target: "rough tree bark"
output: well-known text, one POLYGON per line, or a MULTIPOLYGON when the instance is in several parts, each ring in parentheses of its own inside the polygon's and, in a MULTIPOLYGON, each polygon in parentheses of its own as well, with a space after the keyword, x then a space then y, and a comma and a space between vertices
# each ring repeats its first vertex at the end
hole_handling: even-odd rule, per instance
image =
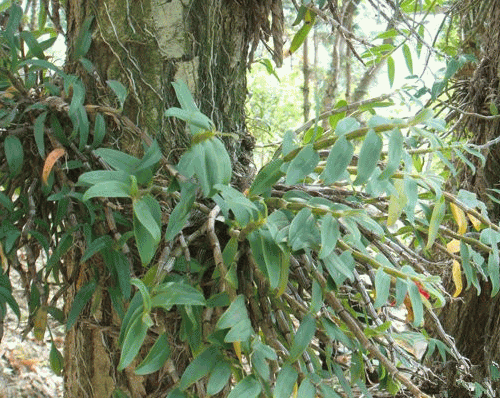
MULTIPOLYGON (((189 143, 186 133, 177 122, 166 119, 163 114, 166 108, 177 105, 171 82, 182 78, 191 89, 202 111, 212 119, 219 131, 236 134, 238 138, 227 139, 226 144, 233 162, 233 184, 243 189, 251 172, 250 155, 254 140, 245 130, 244 107, 246 92, 246 73, 250 43, 273 36, 275 47, 280 52, 279 24, 280 0, 262 2, 251 0, 238 1, 228 0, 114 1, 68 0, 66 4, 67 26, 67 70, 81 75, 87 90, 86 102, 117 106, 114 96, 106 87, 106 80, 118 80, 127 86, 129 94, 122 112, 149 136, 158 138, 165 156, 170 163, 175 163, 189 143), (75 47, 86 18, 92 18, 92 44, 86 57, 96 66, 93 74, 87 73, 75 58, 75 47), (271 12, 273 16, 272 26, 266 16, 271 12)), ((128 371, 116 372, 119 357, 116 315, 112 313, 110 299, 104 289, 98 310, 87 308, 76 325, 67 335, 65 349, 65 393, 67 397, 109 398, 117 387, 132 397, 147 397, 165 396, 178 377, 174 372, 146 377, 139 377, 128 371)), ((110 135, 117 135, 107 144, 139 156, 142 149, 141 139, 136 135, 111 130, 110 135)), ((189 349, 173 336, 176 348, 175 369, 182 371, 189 359, 189 349)), ((85 271, 81 270, 78 284, 67 291, 66 302, 71 303, 76 292, 85 279, 85 271)), ((66 258, 66 265, 69 269, 78 266, 80 252, 74 249, 66 258)))

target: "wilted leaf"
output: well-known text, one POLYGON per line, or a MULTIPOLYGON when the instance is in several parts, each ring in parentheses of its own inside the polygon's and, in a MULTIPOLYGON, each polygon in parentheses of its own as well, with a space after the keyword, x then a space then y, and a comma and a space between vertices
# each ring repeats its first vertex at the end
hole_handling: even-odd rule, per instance
POLYGON ((466 232, 467 228, 467 220, 465 214, 463 210, 453 203, 450 203, 450 207, 452 212, 453 217, 458 226, 458 235, 462 235, 466 232))
POLYGON ((66 152, 64 148, 60 147, 56 148, 50 152, 45 161, 42 173, 42 180, 44 184, 47 184, 47 181, 50 173, 54 165, 60 157, 64 156, 66 152))
POLYGON ((452 271, 452 275, 455 286, 455 291, 453 295, 453 297, 457 297, 459 296, 461 292, 463 287, 462 283, 461 268, 460 264, 457 260, 453 260, 452 271))

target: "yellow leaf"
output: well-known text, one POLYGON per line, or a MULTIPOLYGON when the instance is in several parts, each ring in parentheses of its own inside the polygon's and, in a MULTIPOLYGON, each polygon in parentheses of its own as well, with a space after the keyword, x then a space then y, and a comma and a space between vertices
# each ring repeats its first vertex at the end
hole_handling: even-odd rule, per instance
POLYGON ((480 221, 476 218, 470 214, 467 214, 468 217, 476 230, 476 231, 480 231, 481 229, 481 221, 480 221))
POLYGON ((456 253, 460 251, 460 241, 456 239, 452 239, 447 245, 447 251, 451 254, 456 253))
POLYGON ((462 290, 463 286, 462 284, 461 267, 460 263, 456 260, 453 261, 452 270, 452 275, 456 290, 455 291, 453 295, 453 297, 458 297, 460 294, 462 290))
POLYGON ((33 320, 34 328, 34 337, 39 341, 43 341, 47 323, 47 309, 44 307, 40 307, 36 312, 36 313, 33 320))
POLYGON ((237 342, 233 342, 233 346, 236 356, 237 356, 240 363, 241 365, 242 363, 241 345, 241 342, 239 341, 235 341, 237 342))
POLYGON ((453 203, 450 203, 450 205, 453 217, 458 226, 458 234, 462 235, 466 232, 467 228, 467 220, 464 211, 453 203))
POLYGON ((404 190, 404 180, 396 180, 394 184, 394 189, 395 187, 396 193, 391 194, 388 211, 387 226, 393 226, 399 218, 407 202, 407 197, 404 190))
POLYGON ((297 398, 298 388, 298 387, 297 383, 294 383, 293 392, 292 396, 293 398, 297 398))

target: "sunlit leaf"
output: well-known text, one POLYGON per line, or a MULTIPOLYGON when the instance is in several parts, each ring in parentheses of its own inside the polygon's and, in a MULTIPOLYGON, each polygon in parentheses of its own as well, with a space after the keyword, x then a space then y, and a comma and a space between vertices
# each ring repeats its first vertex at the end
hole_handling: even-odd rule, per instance
POLYGON ((360 185, 366 183, 375 169, 380 158, 382 147, 382 141, 378 134, 372 129, 367 134, 360 151, 357 170, 357 176, 352 185, 360 185))
POLYGON ((321 177, 324 181, 325 184, 331 184, 339 180, 352 160, 354 149, 353 145, 343 136, 336 141, 331 150, 326 163, 324 170, 321 175, 321 177))
POLYGON ((291 185, 295 184, 306 177, 309 173, 313 172, 320 159, 318 154, 313 148, 313 144, 309 144, 304 147, 301 150, 291 161, 287 171, 286 178, 286 184, 291 185))

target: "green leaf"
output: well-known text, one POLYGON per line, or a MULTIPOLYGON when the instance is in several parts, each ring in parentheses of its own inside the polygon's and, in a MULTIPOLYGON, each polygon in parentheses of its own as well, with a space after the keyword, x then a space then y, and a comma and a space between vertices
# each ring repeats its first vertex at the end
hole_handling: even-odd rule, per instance
POLYGON ((413 65, 411 51, 408 45, 406 44, 404 44, 402 48, 406 64, 409 71, 412 76, 413 74, 413 65))
POLYGON ((170 215, 168 222, 167 229, 165 235, 165 240, 170 241, 183 229, 187 222, 189 218, 191 210, 195 200, 196 190, 196 185, 190 183, 186 183, 182 185, 181 192, 181 196, 180 200, 170 215))
POLYGON ((297 393, 297 397, 304 398, 314 398, 316 395, 316 389, 315 387, 308 378, 304 378, 301 383, 297 393))
POLYGON ((325 184, 332 184, 340 179, 352 159, 354 148, 350 141, 346 140, 344 135, 337 140, 333 146, 327 159, 326 164, 321 176, 325 184))
POLYGON ((82 104, 78 109, 78 117, 79 139, 79 150, 84 150, 84 149, 88 142, 89 131, 90 129, 87 113, 85 108, 82 104))
MULTIPOLYGON (((119 388, 115 388, 112 393, 111 398, 130 398, 130 396, 126 393, 124 392, 120 389, 119 388)), ((182 398, 185 398, 183 395, 182 398)), ((171 396, 169 393, 169 397, 171 396)))
POLYGON ((243 295, 239 295, 231 304, 224 314, 219 319, 216 325, 216 329, 226 329, 228 328, 235 329, 230 331, 223 341, 230 342, 239 341, 244 342, 254 333, 245 304, 245 299, 243 295))
POLYGON ((116 170, 120 170, 132 174, 135 172, 136 168, 140 163, 140 160, 132 156, 120 151, 112 149, 106 148, 100 148, 95 150, 95 154, 103 158, 103 160, 116 170))
POLYGON ((2 192, 0 190, 0 204, 5 207, 8 211, 13 211, 14 207, 14 205, 10 198, 2 192))
POLYGON ((128 94, 127 88, 120 82, 116 80, 107 80, 107 84, 115 94, 117 97, 120 103, 120 108, 123 109, 124 103, 128 94))
POLYGON ((309 174, 314 171, 315 168, 319 161, 319 154, 313 149, 313 144, 309 144, 304 147, 301 150, 293 160, 291 161, 287 171, 286 180, 286 185, 291 185, 295 184, 306 177, 309 174))
POLYGON ((387 57, 388 77, 391 89, 394 83, 395 73, 395 64, 394 59, 390 56, 388 57, 387 57))
POLYGON ((28 46, 31 53, 38 58, 43 59, 45 58, 42 47, 40 45, 36 39, 32 32, 24 30, 20 34, 20 36, 25 42, 28 46))
POLYGON ((66 80, 65 85, 66 92, 68 95, 71 87, 73 91, 72 93, 71 102, 68 112, 73 121, 74 126, 79 126, 79 119, 80 107, 83 106, 86 94, 85 87, 80 79, 75 80, 77 76, 72 76, 73 79, 69 80, 68 81, 69 86, 66 86, 66 80))
POLYGON ((268 74, 271 75, 275 76, 278 81, 280 81, 279 77, 272 63, 269 59, 265 58, 264 59, 260 59, 255 62, 257 62, 263 65, 266 69, 268 74))
POLYGON ((294 252, 302 249, 313 248, 318 246, 320 242, 320 234, 318 230, 316 220, 309 208, 303 208, 294 218, 290 224, 289 233, 289 244, 294 252))
POLYGON ((375 280, 376 299, 374 303, 374 308, 377 309, 381 307, 386 304, 389 297, 390 291, 391 276, 384 272, 383 268, 379 268, 376 273, 375 280))
POLYGON ((396 37, 399 33, 393 28, 390 29, 377 35, 375 39, 385 39, 392 38, 396 37))
POLYGON ((170 310, 173 305, 204 306, 207 304, 203 294, 194 287, 185 283, 177 282, 167 282, 169 283, 162 284, 153 289, 151 303, 152 307, 159 307, 170 310))
POLYGON ((249 235, 248 238, 252 252, 253 257, 261 270, 269 279, 271 288, 276 290, 280 285, 280 281, 282 281, 282 268, 287 265, 288 258, 271 236, 270 232, 266 229, 261 228, 261 229, 249 235))
POLYGON ((178 388, 176 388, 169 393, 166 398, 188 398, 187 395, 181 392, 180 391, 178 388))
POLYGON ((292 26, 295 26, 299 24, 304 19, 307 9, 308 8, 304 5, 301 5, 298 10, 297 13, 297 15, 293 23, 292 22, 292 26))
POLYGON ((494 102, 490 102, 489 108, 490 110, 490 114, 494 116, 498 115, 498 109, 495 103, 494 102))
POLYGON ((204 195, 208 197, 212 196, 217 192, 214 186, 218 184, 223 184, 227 185, 230 181, 232 173, 231 165, 231 161, 223 143, 218 138, 212 137, 194 145, 181 158, 178 168, 188 179, 194 173, 197 177, 204 195), (186 170, 187 174, 183 172, 186 170))
POLYGON ((467 282, 467 289, 469 289, 473 281, 477 281, 476 273, 472 268, 470 261, 470 255, 469 246, 461 240, 460 243, 460 251, 462 262, 462 266, 467 282))
POLYGON ((304 42, 309 32, 314 24, 313 22, 311 23, 304 23, 304 24, 294 36, 291 43, 289 51, 290 55, 297 51, 304 42))
MULTIPOLYGON (((229 186, 218 184, 214 187, 220 191, 220 195, 224 198, 224 203, 220 205, 223 210, 225 207, 230 209, 234 214, 236 220, 241 227, 245 226, 250 222, 258 219, 259 215, 259 211, 255 204, 239 191, 229 186)), ((227 213, 225 213, 225 214, 227 218, 227 213)))
POLYGON ((273 398, 289 398, 292 394, 298 375, 298 372, 289 364, 285 364, 278 375, 274 389, 273 398))
POLYGON ((317 256, 322 259, 330 255, 335 248, 338 239, 340 235, 339 225, 338 221, 332 217, 329 213, 322 217, 321 222, 321 249, 317 256))
POLYGON ((357 170, 357 176, 352 185, 360 185, 366 183, 375 169, 380 158, 382 146, 382 140, 374 130, 370 129, 366 136, 360 151, 357 170))
POLYGON ((335 252, 331 252, 330 256, 326 257, 322 260, 327 269, 328 272, 337 285, 341 285, 345 280, 347 278, 353 280, 353 275, 352 270, 354 265, 352 262, 344 252, 342 256, 338 256, 335 252))
POLYGON ((226 398, 256 398, 260 395, 262 388, 261 384, 258 381, 254 376, 248 376, 240 381, 230 393, 226 398))
POLYGON ((79 315, 87 303, 89 302, 97 287, 96 281, 90 281, 90 282, 81 287, 75 297, 70 311, 68 315, 66 326, 66 330, 69 331, 76 321, 79 315))
POLYGON ((249 190, 249 195, 260 195, 266 192, 269 192, 274 185, 284 174, 280 169, 283 164, 283 159, 274 159, 263 167, 259 172, 255 178, 249 190))
POLYGON ((133 221, 133 229, 136 242, 139 253, 143 266, 148 265, 153 258, 156 252, 158 246, 158 242, 150 233, 142 223, 138 221, 137 217, 134 214, 133 221))
POLYGON ((123 318, 119 337, 118 342, 121 347, 125 338, 126 333, 131 322, 137 315, 143 313, 143 308, 142 295, 138 292, 136 292, 130 303, 124 318, 123 318))
POLYGON ((178 80, 172 83, 172 87, 173 86, 176 93, 177 98, 182 109, 189 111, 197 111, 198 109, 194 101, 194 99, 186 83, 182 80, 178 80))
POLYGON ((410 280, 407 283, 408 289, 408 293, 411 301, 414 317, 413 326, 418 327, 422 324, 423 318, 423 305, 421 295, 418 287, 414 281, 410 280))
POLYGON ((338 137, 343 136, 358 129, 360 126, 360 122, 359 124, 358 120, 353 117, 348 117, 339 121, 336 126, 335 132, 338 137))
POLYGON ((115 277, 119 287, 122 295, 124 299, 128 300, 130 296, 131 292, 131 279, 130 274, 131 274, 129 261, 124 253, 118 251, 113 249, 105 249, 102 253, 106 264, 110 269, 115 277))
POLYGON ((389 203, 387 222, 387 226, 393 226, 399 219, 404 208, 408 202, 408 199, 405 192, 405 181, 399 179, 394 182, 394 191, 391 195, 389 203))
POLYGON ((213 395, 218 394, 227 384, 231 375, 231 368, 230 364, 225 361, 219 361, 215 366, 211 373, 210 377, 207 384, 207 395, 213 395))
POLYGON ((31 65, 35 66, 43 70, 47 69, 51 70, 55 72, 59 75, 61 76, 65 76, 61 69, 60 69, 53 64, 45 60, 33 59, 28 59, 18 64, 18 66, 31 65))
POLYGON ((156 372, 157 370, 161 369, 168 358, 170 354, 170 349, 167 335, 164 333, 162 333, 151 348, 146 357, 138 366, 135 370, 135 374, 140 375, 144 375, 156 372))
POLYGON ((74 55, 75 59, 82 57, 87 53, 90 47, 92 39, 91 29, 91 25, 95 16, 89 16, 84 21, 80 28, 78 37, 75 43, 74 50, 74 55))
POLYGON ((214 129, 214 126, 212 120, 198 110, 188 110, 175 107, 171 107, 165 111, 164 115, 167 117, 175 117, 188 123, 190 126, 191 133, 194 135, 201 133, 205 131, 210 131, 214 129))
POLYGON ((130 184, 130 174, 123 171, 98 170, 81 174, 78 180, 78 185, 89 186, 95 185, 95 184, 113 181, 118 182, 125 184, 130 184))
POLYGON ((152 302, 151 297, 149 290, 146 286, 140 279, 136 278, 132 278, 131 280, 131 284, 135 286, 136 286, 142 297, 143 307, 144 307, 143 312, 145 314, 149 314, 151 310, 152 306, 152 302))
POLYGON ((143 157, 139 163, 136 167, 135 172, 137 173, 144 170, 152 170, 156 166, 163 156, 157 140, 155 139, 148 148, 143 157))
POLYGON ((104 117, 101 113, 97 113, 95 117, 94 130, 94 134, 92 146, 93 149, 97 148, 102 144, 104 137, 106 133, 106 126, 104 117))
POLYGON ((19 25, 21 21, 23 14, 22 8, 18 4, 13 3, 11 7, 9 8, 9 12, 8 16, 9 18, 5 27, 4 35, 9 42, 11 48, 16 47, 16 41, 15 34, 17 33, 19 25))
POLYGON ((316 323, 314 317, 310 314, 306 314, 303 319, 295 335, 292 346, 290 349, 289 358, 289 362, 295 362, 300 356, 304 351, 310 343, 316 331, 316 323))
POLYGON ((18 318, 20 321, 21 315, 20 310, 18 305, 15 299, 12 294, 12 291, 9 285, 9 288, 5 286, 0 286, 0 303, 7 303, 12 310, 18 318))
POLYGON ((23 165, 24 157, 24 153, 22 144, 18 137, 13 135, 8 135, 4 141, 4 150, 7 161, 10 171, 11 176, 17 175, 21 170, 23 165))
POLYGON ((101 182, 94 185, 87 190, 83 196, 83 201, 86 201, 92 198, 97 197, 130 197, 130 184, 126 184, 118 181, 104 181, 106 182, 101 182))
POLYGON ((61 144, 65 145, 69 145, 69 141, 67 137, 65 135, 61 124, 59 120, 55 114, 51 114, 50 117, 50 122, 51 130, 55 137, 59 140, 61 144))
POLYGON ((125 333, 125 337, 123 341, 120 359, 117 370, 121 371, 130 365, 130 364, 138 353, 143 343, 149 328, 153 323, 149 315, 149 313, 137 312, 130 322, 125 333))
POLYGON ((155 219, 150 209, 151 200, 156 202, 153 198, 149 196, 145 196, 133 202, 133 208, 134 214, 137 219, 146 229, 149 232, 156 244, 158 244, 160 240, 161 236, 161 228, 160 230, 161 223, 161 219, 155 219))
POLYGON ((64 367, 63 358, 62 354, 60 353, 53 342, 52 342, 49 356, 49 360, 50 366, 53 372, 58 376, 60 376, 64 367))
POLYGON ((414 126, 418 124, 424 123, 433 118, 433 114, 434 115, 432 110, 428 108, 424 108, 419 112, 411 119, 409 120, 409 124, 414 126))
POLYGON ((221 354, 218 347, 213 346, 209 346, 192 361, 185 370, 181 378, 179 387, 181 391, 186 390, 189 386, 210 373, 221 359, 221 354))
POLYGON ((437 238, 440 226, 445 214, 446 208, 446 204, 444 196, 441 196, 436 202, 433 210, 429 224, 428 240, 426 246, 427 250, 431 248, 436 238, 437 238))
POLYGON ((108 235, 104 235, 92 241, 88 246, 84 254, 80 260, 80 263, 84 263, 94 255, 104 249, 111 247, 113 243, 113 239, 108 235))
MULTIPOLYGON (((488 260, 488 275, 490 279, 492 286, 491 293, 491 297, 493 297, 497 294, 500 289, 500 270, 498 253, 495 255, 490 253, 488 260)), ((495 246, 497 243, 495 241, 495 246)))
POLYGON ((392 132, 389 140, 388 153, 388 159, 386 167, 383 172, 379 175, 378 180, 384 180, 390 177, 398 170, 401 160, 403 152, 403 147, 404 139, 399 128, 395 128, 392 132))
MULTIPOLYGON (((346 114, 345 110, 344 112, 336 113, 332 115, 328 118, 329 124, 332 130, 335 130, 337 125, 338 124, 340 120, 344 119, 346 115, 346 114)), ((343 100, 341 100, 336 103, 335 108, 336 109, 343 107, 348 105, 347 101, 343 100)))

